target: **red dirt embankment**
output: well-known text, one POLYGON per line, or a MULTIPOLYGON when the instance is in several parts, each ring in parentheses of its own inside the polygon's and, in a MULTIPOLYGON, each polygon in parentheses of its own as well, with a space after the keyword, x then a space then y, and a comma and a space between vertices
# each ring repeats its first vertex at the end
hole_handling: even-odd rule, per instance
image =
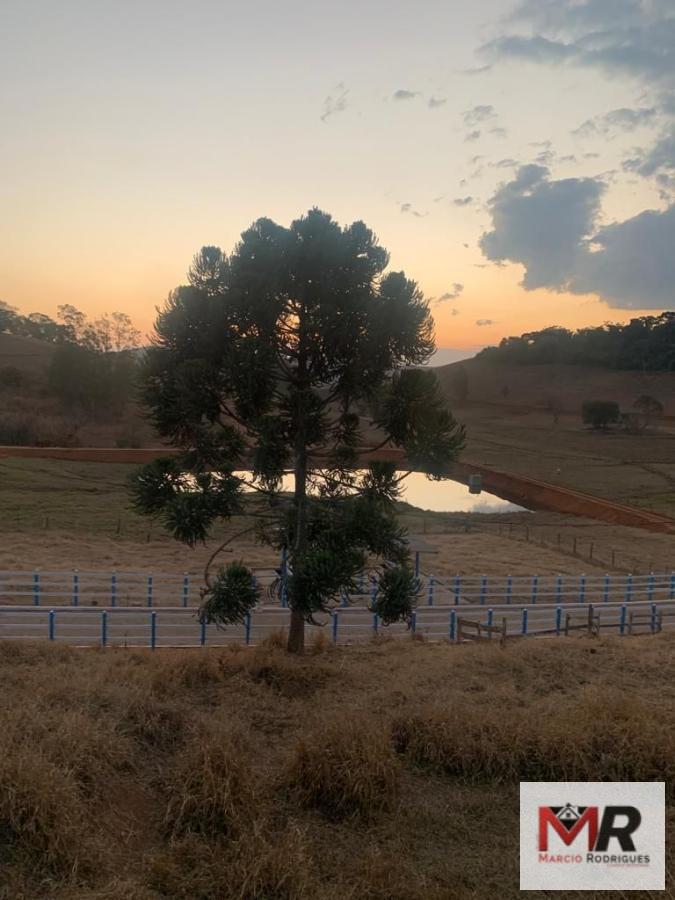
POLYGON ((505 499, 530 509, 546 510, 594 519, 615 524, 641 528, 657 532, 675 534, 675 520, 667 516, 633 507, 571 489, 522 476, 501 472, 470 464, 458 463, 453 467, 453 474, 466 482, 471 474, 480 474, 484 489, 505 499))
MULTIPOLYGON (((603 498, 526 477, 493 470, 467 463, 455 463, 449 474, 466 483, 471 474, 481 474, 483 489, 526 508, 554 511, 657 532, 675 534, 675 520, 660 514, 617 503, 603 498)), ((0 458, 46 458, 76 461, 141 464, 163 455, 168 455, 177 452, 168 448, 84 448, 0 447, 0 458)), ((376 459, 394 462, 404 468, 405 459, 401 451, 390 448, 361 456, 363 463, 376 459)))

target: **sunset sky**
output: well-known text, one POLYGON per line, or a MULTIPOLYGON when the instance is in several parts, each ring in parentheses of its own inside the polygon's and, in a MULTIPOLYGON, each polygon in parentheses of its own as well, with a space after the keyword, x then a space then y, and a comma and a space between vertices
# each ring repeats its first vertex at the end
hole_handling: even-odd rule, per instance
POLYGON ((391 265, 416 279, 432 301, 439 347, 470 349, 552 323, 574 328, 675 307, 675 4, 670 0, 430 0, 232 3, 227 0, 58 0, 4 0, 0 6, 0 299, 22 310, 55 314, 59 303, 72 303, 92 315, 117 309, 128 313, 146 331, 170 289, 183 281, 193 253, 206 243, 230 250, 243 229, 262 214, 285 224, 316 204, 342 222, 364 219, 391 253, 391 265))

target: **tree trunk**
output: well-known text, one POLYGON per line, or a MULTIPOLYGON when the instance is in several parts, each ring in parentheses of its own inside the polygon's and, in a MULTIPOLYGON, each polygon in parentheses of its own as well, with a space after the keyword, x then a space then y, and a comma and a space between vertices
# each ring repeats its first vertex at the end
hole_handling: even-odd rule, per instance
MULTIPOLYGON (((301 328, 300 348, 298 358, 298 387, 295 399, 297 410, 297 429, 294 441, 294 501, 296 516, 296 528, 294 545, 290 553, 293 570, 297 572, 303 567, 307 546, 306 510, 307 496, 307 452, 305 432, 306 400, 306 365, 301 328)), ((290 596, 291 615, 287 651, 291 653, 302 654, 304 649, 305 618, 301 609, 298 609, 298 597, 290 596)))
POLYGON ((287 650, 289 653, 302 654, 304 651, 305 626, 304 617, 301 610, 292 608, 290 615, 290 626, 287 644, 287 650))

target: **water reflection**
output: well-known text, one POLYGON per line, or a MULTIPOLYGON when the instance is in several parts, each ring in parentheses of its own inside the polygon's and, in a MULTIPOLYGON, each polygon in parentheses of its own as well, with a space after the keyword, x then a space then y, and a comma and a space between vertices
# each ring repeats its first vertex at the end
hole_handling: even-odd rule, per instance
MULTIPOLYGON (((440 482, 428 480, 423 473, 411 473, 402 483, 403 491, 400 499, 420 509, 437 512, 468 512, 482 514, 491 514, 522 511, 521 507, 484 491, 479 495, 470 494, 467 485, 446 478, 440 482)), ((293 476, 289 474, 283 478, 283 490, 293 491, 293 476)), ((248 473, 238 473, 244 475, 248 473)))

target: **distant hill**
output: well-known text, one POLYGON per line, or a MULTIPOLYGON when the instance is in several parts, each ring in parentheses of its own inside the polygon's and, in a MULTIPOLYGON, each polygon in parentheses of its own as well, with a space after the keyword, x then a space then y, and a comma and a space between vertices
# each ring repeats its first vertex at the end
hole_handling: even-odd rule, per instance
POLYGON ((39 378, 45 374, 48 368, 55 350, 55 345, 28 337, 23 337, 5 333, 0 333, 0 367, 12 366, 27 375, 39 378))
POLYGON ((434 368, 447 365, 456 362, 471 358, 482 348, 477 347, 472 349, 442 348, 438 348, 427 365, 434 368))
POLYGON ((435 371, 450 402, 457 405, 465 383, 467 404, 486 403, 509 407, 544 408, 550 400, 555 400, 563 412, 578 413, 584 400, 612 400, 618 402, 623 411, 629 411, 638 397, 647 394, 653 396, 663 404, 666 416, 675 416, 675 372, 654 373, 650 372, 615 370, 599 367, 559 364, 522 365, 492 362, 481 358, 475 358, 440 367, 435 371))

